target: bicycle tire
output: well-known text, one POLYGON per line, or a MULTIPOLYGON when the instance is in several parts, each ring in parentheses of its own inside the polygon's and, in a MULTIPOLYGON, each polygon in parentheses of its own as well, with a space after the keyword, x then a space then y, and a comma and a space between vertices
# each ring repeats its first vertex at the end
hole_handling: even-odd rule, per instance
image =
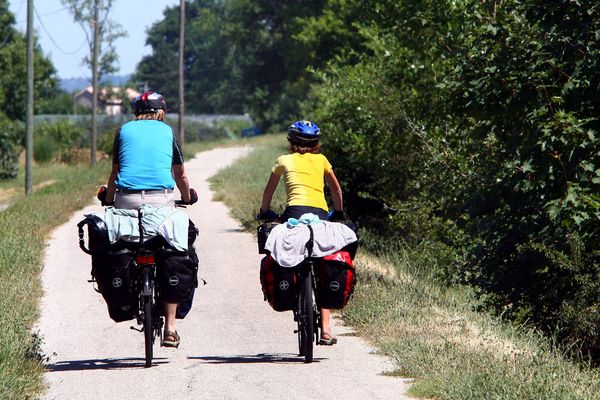
MULTIPOLYGON (((152 295, 143 295, 142 297, 144 317, 143 324, 144 337, 145 345, 145 367, 147 368, 152 367, 154 334, 153 313, 152 295)), ((144 271, 143 282, 150 282, 150 273, 149 269, 144 271)))
POLYGON ((311 363, 313 359, 314 329, 314 315, 312 289, 312 279, 310 271, 303 276, 299 295, 299 316, 298 320, 300 340, 300 355, 305 357, 305 363, 311 363))

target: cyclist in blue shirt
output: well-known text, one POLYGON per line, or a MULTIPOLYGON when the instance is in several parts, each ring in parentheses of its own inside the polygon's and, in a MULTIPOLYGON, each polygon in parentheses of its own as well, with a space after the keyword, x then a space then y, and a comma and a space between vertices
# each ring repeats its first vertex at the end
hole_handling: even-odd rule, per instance
MULTIPOLYGON (((159 207, 175 205, 173 190, 176 183, 184 202, 196 201, 190 196, 196 197, 194 190, 190 191, 188 178, 185 173, 183 154, 170 126, 163 122, 165 117, 166 103, 162 95, 154 92, 146 92, 136 97, 133 104, 134 120, 126 123, 120 127, 115 136, 113 148, 113 160, 112 171, 108 181, 106 196, 106 204, 125 209, 138 209, 143 204, 159 207)), ((176 303, 165 303, 165 328, 163 345, 169 347, 178 347, 180 338, 175 328, 176 303)))

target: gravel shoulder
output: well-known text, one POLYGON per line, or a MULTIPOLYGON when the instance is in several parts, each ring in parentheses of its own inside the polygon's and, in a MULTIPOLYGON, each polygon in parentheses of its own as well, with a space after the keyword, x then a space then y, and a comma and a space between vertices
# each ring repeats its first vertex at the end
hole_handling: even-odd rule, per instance
POLYGON ((251 399, 406 399, 407 380, 381 375, 394 367, 389 359, 374 354, 374 349, 337 320, 332 321, 340 342, 334 347, 316 346, 314 363, 305 365, 297 353, 297 341, 291 312, 276 313, 264 302, 259 281, 260 256, 253 235, 243 231, 223 203, 213 201, 207 179, 220 169, 248 152, 246 147, 217 149, 200 153, 185 164, 192 186, 198 190, 200 201, 186 211, 201 231, 196 246, 200 261, 199 275, 209 283, 197 289, 194 305, 186 319, 177 323, 183 341, 177 350, 155 347, 156 365, 149 369, 143 368, 143 335, 129 328, 134 321, 115 323, 109 318, 102 298, 88 282, 91 265, 90 258, 79 249, 76 226, 86 213, 103 211, 99 205, 93 205, 74 214, 72 218, 53 232, 47 246, 42 276, 44 291, 38 328, 44 339, 44 351, 50 358, 45 376, 48 387, 44 399, 251 399))

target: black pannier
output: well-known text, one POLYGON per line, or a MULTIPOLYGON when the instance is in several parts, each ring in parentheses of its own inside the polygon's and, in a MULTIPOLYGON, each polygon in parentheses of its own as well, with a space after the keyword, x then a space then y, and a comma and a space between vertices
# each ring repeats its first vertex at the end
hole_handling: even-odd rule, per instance
POLYGON ((316 301, 319 308, 338 309, 344 308, 353 293, 356 280, 355 271, 350 250, 343 249, 333 254, 324 257, 315 270, 316 289, 315 294, 316 301))
POLYGON ((107 305, 110 318, 117 322, 129 320, 135 317, 138 305, 135 294, 133 268, 133 256, 130 251, 110 244, 106 226, 101 217, 88 213, 82 221, 78 223, 79 243, 81 249, 92 257, 92 266, 91 275, 97 282, 98 290, 102 295, 107 305), (84 226, 87 226, 89 248, 85 248, 84 233, 84 226))
POLYGON ((137 298, 135 289, 133 253, 126 249, 116 250, 107 249, 103 251, 92 254, 92 275, 97 282, 98 290, 102 295, 107 305, 110 318, 117 322, 133 319, 137 313, 137 298))
POLYGON ((160 249, 156 254, 157 274, 158 286, 160 289, 160 298, 161 302, 172 303, 181 303, 182 312, 186 307, 184 303, 189 302, 193 299, 193 293, 198 283, 197 275, 198 269, 198 258, 194 247, 190 246, 187 252, 183 251, 178 251, 168 248, 160 249))
POLYGON ((275 311, 286 311, 294 309, 297 304, 297 299, 299 284, 296 270, 293 268, 285 268, 276 263, 272 257, 268 255, 261 260, 260 279, 263 292, 265 299, 275 311))

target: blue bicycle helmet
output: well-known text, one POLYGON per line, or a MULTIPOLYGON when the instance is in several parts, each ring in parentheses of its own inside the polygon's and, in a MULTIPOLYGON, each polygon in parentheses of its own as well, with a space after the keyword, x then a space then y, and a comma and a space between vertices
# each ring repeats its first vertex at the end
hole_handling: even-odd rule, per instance
POLYGON ((304 120, 295 122, 288 128, 288 140, 294 144, 305 147, 313 147, 317 145, 319 141, 320 133, 320 129, 315 123, 304 120))

